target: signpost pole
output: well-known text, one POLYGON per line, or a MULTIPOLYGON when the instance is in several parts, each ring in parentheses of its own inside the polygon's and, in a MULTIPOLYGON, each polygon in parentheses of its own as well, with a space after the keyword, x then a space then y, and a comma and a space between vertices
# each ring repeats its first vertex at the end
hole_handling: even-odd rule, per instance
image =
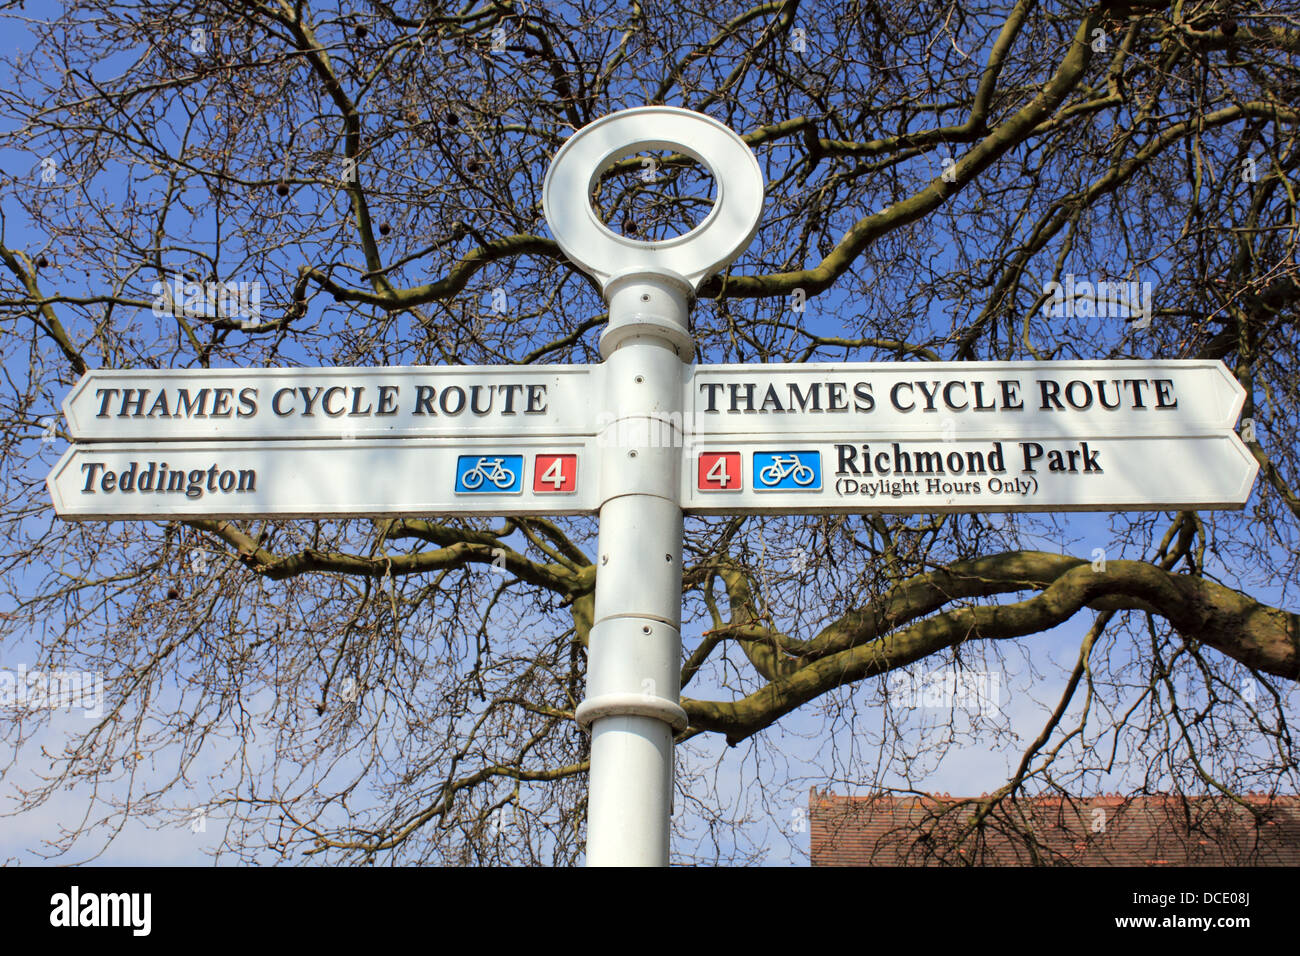
POLYGON ((610 318, 600 346, 607 368, 604 404, 610 422, 601 433, 602 479, 594 621, 589 635, 587 696, 575 716, 591 733, 587 864, 662 866, 668 864, 673 778, 673 734, 689 722, 679 703, 683 511, 679 505, 683 360, 694 351, 685 325, 691 288, 675 277, 638 274, 613 282, 606 288, 610 318))
POLYGON ((574 715, 591 733, 587 850, 587 865, 664 865, 668 864, 673 785, 673 731, 686 729, 689 719, 679 704, 683 510, 681 500, 684 388, 695 349, 686 323, 691 300, 702 281, 734 260, 756 234, 763 207, 763 178, 755 155, 736 133, 708 116, 672 107, 646 105, 599 118, 569 138, 553 159, 543 186, 543 208, 557 242, 570 259, 598 281, 609 307, 609 322, 599 344, 606 369, 602 410, 606 426, 598 435, 601 489, 594 622, 589 634, 587 696, 574 715), (604 225, 587 199, 600 176, 610 165, 647 149, 678 149, 714 173, 718 199, 704 221, 684 235, 648 243, 616 234, 604 225))

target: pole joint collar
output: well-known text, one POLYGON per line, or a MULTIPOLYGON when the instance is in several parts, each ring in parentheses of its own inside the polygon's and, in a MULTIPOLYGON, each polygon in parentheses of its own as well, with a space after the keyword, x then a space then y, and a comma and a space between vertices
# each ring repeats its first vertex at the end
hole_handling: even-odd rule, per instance
POLYGON ((613 716, 641 716, 656 719, 668 724, 678 733, 689 726, 689 717, 679 704, 658 696, 638 693, 612 693, 585 700, 579 706, 575 712, 575 718, 579 725, 585 729, 598 719, 613 716))

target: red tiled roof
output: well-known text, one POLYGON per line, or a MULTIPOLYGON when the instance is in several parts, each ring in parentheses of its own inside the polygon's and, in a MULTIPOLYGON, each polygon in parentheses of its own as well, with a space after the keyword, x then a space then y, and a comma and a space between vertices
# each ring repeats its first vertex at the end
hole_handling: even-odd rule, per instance
POLYGON ((1218 796, 1157 795, 1074 797, 1053 796, 1021 797, 1004 801, 987 814, 979 826, 971 825, 985 798, 954 798, 947 795, 845 797, 811 790, 809 801, 810 854, 813 866, 860 865, 960 866, 965 865, 1101 865, 1300 866, 1300 797, 1251 794, 1234 800, 1218 796))

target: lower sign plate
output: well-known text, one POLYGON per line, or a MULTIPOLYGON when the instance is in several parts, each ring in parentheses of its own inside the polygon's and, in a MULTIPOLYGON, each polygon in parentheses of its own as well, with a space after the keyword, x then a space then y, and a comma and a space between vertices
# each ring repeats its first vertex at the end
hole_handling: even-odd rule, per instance
MULTIPOLYGON (((683 450, 680 499, 684 511, 697 514, 1188 510, 1241 508, 1248 500, 1259 466, 1234 433, 1186 437, 1030 438, 802 443, 796 447, 732 436, 715 448, 699 442, 683 450)), ((520 438, 504 444, 498 439, 162 443, 73 445, 46 480, 58 516, 70 519, 134 519, 164 521, 177 517, 330 517, 453 514, 471 515, 588 514, 598 511, 601 490, 598 439, 520 438)))
POLYGON ((808 443, 795 448, 775 446, 771 440, 727 438, 714 447, 700 441, 686 451, 681 496, 685 512, 699 514, 793 513, 1087 511, 1235 509, 1245 505, 1259 466, 1234 433, 1171 438, 1167 437, 1062 439, 920 440, 808 443))
POLYGON ((58 516, 71 519, 126 518, 166 521, 174 517, 338 517, 448 513, 488 515, 589 513, 598 510, 595 453, 582 441, 558 439, 474 440, 389 440, 106 444, 72 446, 46 480, 58 516))

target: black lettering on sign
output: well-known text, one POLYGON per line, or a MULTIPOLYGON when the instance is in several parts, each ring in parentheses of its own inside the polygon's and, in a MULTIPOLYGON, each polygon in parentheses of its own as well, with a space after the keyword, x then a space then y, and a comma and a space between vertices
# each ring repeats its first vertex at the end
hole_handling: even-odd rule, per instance
POLYGON ((101 418, 108 417, 107 407, 112 398, 120 391, 117 389, 106 389, 102 388, 96 390, 96 397, 102 396, 99 411, 96 416, 101 418))
POLYGON ((471 385, 470 390, 470 411, 476 415, 486 415, 492 410, 494 386, 471 385), (481 404, 480 399, 485 392, 487 400, 481 404))
POLYGON ((122 401, 118 417, 143 417, 144 413, 143 406, 149 391, 148 389, 123 389, 122 394, 122 401), (134 410, 132 414, 128 412, 129 408, 134 410))
POLYGON ((357 416, 367 416, 371 415, 373 406, 368 403, 364 410, 359 407, 364 396, 365 386, 359 386, 354 388, 352 406, 348 414, 350 417, 357 416))
POLYGON ((733 383, 728 385, 730 408, 731 412, 741 411, 740 406, 742 388, 744 392, 743 402, 745 407, 742 411, 749 412, 754 411, 754 399, 756 386, 752 383, 745 383, 737 384, 733 383))
POLYGON ((547 411, 546 402, 546 385, 538 385, 534 384, 527 387, 528 394, 525 414, 543 414, 547 411))
POLYGON ((169 406, 166 389, 161 389, 150 407, 147 417, 153 418, 161 416, 165 418, 170 417, 169 406))
POLYGON ((232 412, 230 405, 233 389, 229 388, 219 388, 214 391, 214 399, 211 417, 218 418, 227 418, 231 416, 232 412))
POLYGON ((804 411, 821 411, 821 383, 811 383, 806 393, 800 391, 797 383, 791 383, 789 389, 791 412, 796 404, 804 411))
POLYGON ((426 385, 418 385, 417 390, 415 406, 413 413, 415 415, 436 415, 433 405, 436 394, 436 388, 426 385))
POLYGON ((512 415, 517 414, 514 408, 514 400, 516 392, 521 393, 524 391, 524 386, 520 384, 508 384, 500 386, 504 399, 502 415, 512 415))
POLYGON ((314 417, 314 413, 313 409, 321 394, 322 390, 320 387, 316 387, 313 393, 308 386, 299 387, 299 391, 303 398, 304 402, 304 409, 302 413, 303 417, 314 417))
POLYGON ((191 499, 200 498, 205 493, 248 493, 256 491, 256 469, 230 470, 214 464, 206 469, 170 470, 166 462, 151 461, 144 463, 132 461, 121 471, 109 470, 104 462, 94 461, 81 464, 85 481, 81 491, 86 494, 170 493, 180 493, 191 499))
POLYGON ((340 386, 332 386, 325 390, 324 394, 321 400, 321 408, 327 416, 332 418, 344 415, 346 411, 346 404, 344 407, 335 409, 332 401, 335 395, 346 394, 347 388, 340 386))
POLYGON ((457 414, 463 410, 466 402, 466 398, 464 390, 458 386, 451 386, 442 390, 439 402, 439 406, 444 414, 451 415, 457 414), (449 407, 449 396, 455 395, 455 407, 449 407))
POLYGON ((207 418, 206 408, 210 389, 205 388, 199 389, 195 395, 191 397, 188 389, 182 388, 177 390, 176 414, 182 417, 207 418))

